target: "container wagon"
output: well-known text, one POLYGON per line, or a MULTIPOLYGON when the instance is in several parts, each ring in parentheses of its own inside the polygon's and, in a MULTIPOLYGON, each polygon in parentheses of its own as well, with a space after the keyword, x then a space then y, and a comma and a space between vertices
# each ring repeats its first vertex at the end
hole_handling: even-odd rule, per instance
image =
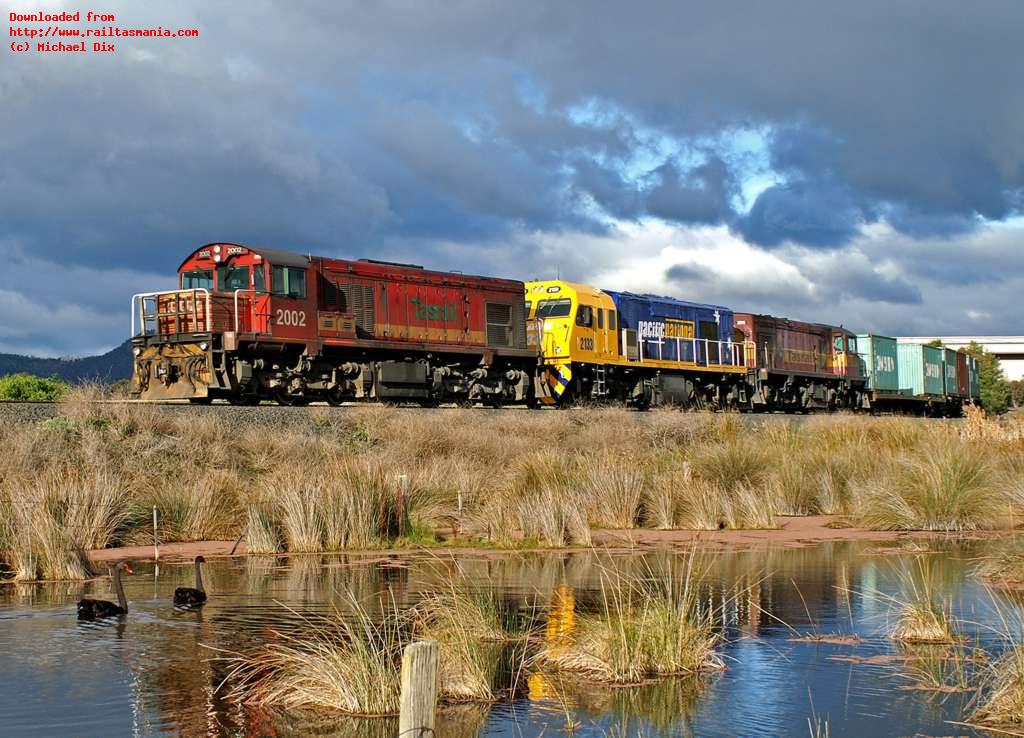
POLYGON ((900 393, 910 399, 921 403, 924 413, 930 415, 944 415, 946 408, 943 355, 942 349, 916 343, 900 342, 898 346, 898 367, 900 387, 900 393))
POLYGON ((900 392, 899 357, 897 338, 867 333, 857 335, 857 350, 864 364, 867 377, 867 401, 865 405, 873 412, 885 411, 906 412, 918 412, 914 398, 900 392))
POLYGON ((813 409, 862 408, 866 401, 867 376, 864 363, 857 351, 857 338, 853 333, 840 327, 802 322, 766 315, 735 313, 736 330, 755 348, 748 381, 751 388, 751 406, 757 410, 807 411, 813 409))
POLYGON ((186 399, 201 404, 220 397, 239 404, 254 404, 269 398, 281 404, 303 404, 319 399, 335 404, 351 400, 412 401, 427 405, 443 401, 504 403, 529 401, 537 363, 536 350, 527 346, 522 282, 431 271, 413 265, 333 259, 232 243, 209 243, 190 254, 179 267, 179 286, 176 290, 135 295, 132 302, 133 384, 141 399, 186 399))
POLYGON ((968 355, 969 394, 971 401, 975 404, 980 404, 980 383, 979 364, 977 360, 974 356, 968 355))

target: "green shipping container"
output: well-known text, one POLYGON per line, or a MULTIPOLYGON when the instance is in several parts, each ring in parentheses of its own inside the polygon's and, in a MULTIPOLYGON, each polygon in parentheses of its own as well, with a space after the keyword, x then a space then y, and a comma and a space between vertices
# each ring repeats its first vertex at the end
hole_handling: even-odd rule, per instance
POLYGON ((976 400, 980 398, 980 385, 979 366, 977 360, 972 356, 968 356, 968 362, 970 397, 976 400))
POLYGON ((864 362, 868 377, 868 388, 880 392, 898 392, 901 386, 899 381, 897 340, 894 338, 871 334, 858 334, 857 339, 857 345, 858 353, 864 362))
POLYGON ((941 351, 943 356, 944 384, 945 394, 954 396, 959 395, 957 377, 957 353, 954 349, 944 348, 941 351))
POLYGON ((898 363, 899 385, 901 394, 913 396, 932 395, 944 395, 943 368, 943 354, 941 349, 914 343, 898 343, 898 363))

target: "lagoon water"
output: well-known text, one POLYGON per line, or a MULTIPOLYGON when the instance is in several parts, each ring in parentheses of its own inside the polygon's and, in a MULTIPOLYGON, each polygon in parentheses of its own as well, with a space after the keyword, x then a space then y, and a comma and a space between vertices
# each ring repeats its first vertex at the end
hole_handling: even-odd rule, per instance
MULTIPOLYGON (((132 611, 124 623, 82 624, 75 621, 75 603, 84 594, 113 599, 108 583, 0 586, 0 649, 4 672, 0 684, 0 734, 7 736, 387 736, 396 733, 396 721, 278 714, 237 704, 220 688, 228 668, 219 658, 275 637, 275 631, 303 628, 302 614, 344 611, 349 591, 365 602, 411 604, 459 570, 472 586, 494 588, 514 611, 539 619, 569 607, 583 611, 597 607, 602 576, 619 569, 646 576, 678 575, 687 563, 687 553, 662 551, 610 556, 577 551, 567 553, 447 555, 438 554, 265 557, 210 561, 205 571, 211 601, 200 611, 177 611, 169 604, 174 587, 190 584, 190 564, 142 564, 125 580, 132 611)), ((697 567, 707 572, 700 596, 720 624, 727 670, 697 678, 676 678, 631 688, 615 688, 539 674, 507 677, 515 697, 494 705, 465 705, 440 714, 439 736, 562 736, 568 720, 578 724, 574 736, 809 736, 809 719, 827 719, 831 736, 976 735, 962 724, 974 694, 916 691, 899 656, 908 653, 888 639, 908 570, 926 560, 938 590, 951 602, 968 642, 996 653, 1004 646, 999 615, 1017 609, 1005 595, 988 590, 972 573, 983 544, 932 543, 928 555, 859 543, 835 543, 796 548, 700 553, 697 567), (794 641, 794 635, 857 634, 859 644, 794 641)))

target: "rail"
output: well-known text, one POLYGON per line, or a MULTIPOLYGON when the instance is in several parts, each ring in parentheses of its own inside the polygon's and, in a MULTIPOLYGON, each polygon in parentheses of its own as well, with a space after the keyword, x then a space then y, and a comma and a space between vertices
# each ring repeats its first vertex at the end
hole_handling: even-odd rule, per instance
MULTIPOLYGON (((652 360, 666 361, 664 354, 664 344, 675 343, 675 358, 669 357, 668 361, 693 363, 699 366, 721 366, 744 367, 748 366, 747 357, 755 355, 756 345, 747 340, 741 343, 729 341, 719 341, 708 339, 677 337, 673 339, 661 339, 657 341, 658 351, 657 358, 648 354, 647 359, 652 360), (683 347, 689 347, 691 358, 685 360, 683 353, 683 347), (703 360, 701 360, 700 348, 703 348, 703 360), (712 362, 712 347, 716 361, 712 362), (727 360, 723 362, 723 356, 728 356, 727 360)), ((645 340, 637 340, 637 361, 642 362, 645 360, 644 348, 645 340)))
POLYGON ((192 325, 198 333, 199 317, 198 306, 199 302, 197 297, 202 296, 205 307, 203 315, 205 323, 209 323, 212 318, 212 301, 210 291, 204 288, 192 288, 185 290, 175 290, 138 293, 132 296, 131 303, 131 338, 150 334, 146 326, 151 319, 154 323, 154 334, 160 334, 160 328, 159 321, 161 317, 174 317, 176 333, 180 333, 180 320, 183 316, 187 317, 189 313, 180 309, 182 297, 186 293, 190 295, 192 325), (159 314, 159 298, 163 296, 173 296, 175 301, 175 310, 173 314, 163 315, 159 314), (153 301, 153 313, 148 313, 146 309, 146 303, 149 299, 153 301), (136 332, 136 318, 137 314, 140 322, 140 331, 136 332))

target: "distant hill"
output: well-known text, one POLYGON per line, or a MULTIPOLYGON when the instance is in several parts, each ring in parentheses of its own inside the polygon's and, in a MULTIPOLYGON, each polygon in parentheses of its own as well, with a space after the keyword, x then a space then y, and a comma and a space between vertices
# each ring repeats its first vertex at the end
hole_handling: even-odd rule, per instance
POLYGON ((0 354, 0 376, 8 374, 24 372, 43 377, 55 376, 67 382, 96 381, 103 383, 113 383, 130 377, 132 365, 129 340, 105 354, 74 359, 57 359, 33 357, 13 354, 0 354))

